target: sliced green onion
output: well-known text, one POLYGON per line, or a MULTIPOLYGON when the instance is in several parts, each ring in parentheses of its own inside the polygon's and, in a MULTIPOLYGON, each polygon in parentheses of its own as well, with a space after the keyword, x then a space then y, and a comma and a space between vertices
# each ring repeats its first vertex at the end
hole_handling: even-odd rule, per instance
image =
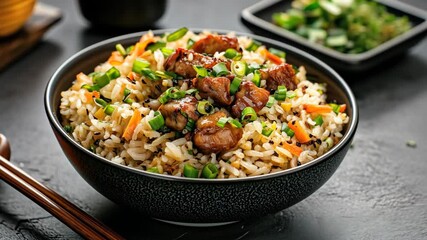
POLYGON ((252 82, 258 87, 260 86, 261 78, 261 74, 259 70, 255 70, 253 73, 253 75, 252 82))
POLYGON ((193 149, 188 149, 187 152, 189 155, 194 155, 193 149))
POLYGON ((110 105, 106 105, 106 107, 104 109, 104 113, 108 115, 112 115, 112 113, 113 113, 115 109, 114 107, 110 105))
POLYGON ((206 100, 202 101, 199 101, 197 105, 197 111, 202 114, 204 115, 209 114, 211 114, 212 113, 214 109, 210 102, 206 100))
POLYGON ((286 98, 286 94, 287 90, 285 86, 281 85, 282 86, 278 86, 278 87, 274 94, 274 98, 279 101, 287 99, 286 98))
POLYGON ((219 62, 221 63, 216 64, 212 69, 216 77, 217 76, 223 76, 229 74, 229 72, 224 62, 219 62))
POLYGON ((287 98, 291 99, 295 97, 296 97, 296 93, 293 91, 287 91, 286 96, 287 98))
POLYGON ((243 109, 241 116, 241 121, 244 122, 252 122, 256 120, 257 119, 257 115, 255 110, 251 107, 247 107, 243 109))
POLYGON ((230 86, 230 94, 233 95, 237 92, 242 81, 242 79, 238 77, 234 77, 234 78, 230 86))
POLYGON ((159 171, 157 167, 153 167, 149 168, 145 171, 155 173, 159 173, 159 171))
POLYGON ((208 72, 207 69, 204 68, 204 67, 196 65, 193 65, 193 68, 196 72, 198 77, 204 78, 204 77, 208 76, 208 72))
POLYGON ((241 77, 245 76, 247 68, 247 66, 246 62, 242 61, 233 61, 231 65, 231 69, 233 73, 239 77, 241 77))
POLYGON ((324 122, 322 117, 323 116, 319 115, 314 119, 314 121, 316 124, 315 125, 321 126, 323 123, 324 122))
POLYGON ((172 42, 180 39, 188 32, 188 28, 184 27, 181 28, 170 34, 166 37, 167 42, 172 42))
POLYGON ((73 129, 71 126, 72 125, 67 125, 62 128, 68 133, 72 133, 73 129))
POLYGON ((262 44, 259 42, 255 40, 252 40, 251 44, 245 49, 248 51, 256 51, 262 44))
POLYGON ((105 108, 108 104, 106 101, 100 98, 95 98, 95 103, 96 103, 102 107, 105 108))
POLYGON ((164 56, 167 57, 171 55, 172 53, 173 55, 174 49, 171 49, 169 48, 164 47, 160 49, 164 56))
POLYGON ((293 137, 295 133, 292 129, 289 128, 287 124, 283 124, 282 127, 281 131, 286 133, 289 137, 293 137))
POLYGON ((196 93, 199 91, 196 89, 188 89, 190 90, 186 90, 185 93, 187 95, 191 95, 196 93))
POLYGON ((236 128, 240 128, 244 127, 242 125, 237 119, 229 118, 228 122, 234 127, 236 128))
POLYGON ((152 52, 156 51, 158 49, 162 48, 166 46, 166 42, 161 41, 157 41, 157 42, 152 43, 147 46, 146 49, 146 50, 150 50, 152 52))
POLYGON ((273 54, 281 58, 285 58, 286 57, 286 53, 283 51, 273 48, 269 48, 268 51, 273 54))
POLYGON ((162 115, 159 111, 156 111, 154 114, 155 117, 148 121, 150 126, 151 126, 152 130, 158 131, 161 127, 163 127, 165 123, 164 119, 162 115))
POLYGON ((184 167, 183 173, 185 177, 192 178, 198 178, 199 171, 196 168, 189 164, 185 164, 184 167))
POLYGON ((328 104, 332 107, 333 112, 336 112, 334 113, 339 114, 340 106, 339 105, 334 103, 333 103, 328 104))
POLYGON ((155 74, 156 76, 161 78, 162 79, 170 79, 171 77, 164 72, 162 71, 157 70, 156 72, 155 70, 155 74))
POLYGON ((216 165, 212 163, 209 163, 205 165, 202 170, 202 177, 209 179, 213 179, 217 177, 219 171, 217 166, 216 165))
POLYGON ((142 68, 141 70, 141 74, 146 77, 150 79, 151 80, 159 80, 159 78, 155 73, 154 71, 149 68, 142 68))
POLYGON ((224 56, 229 59, 236 60, 240 60, 242 58, 242 54, 235 49, 231 48, 230 48, 225 51, 224 56))
POLYGON ((110 79, 107 74, 103 73, 105 74, 98 74, 93 77, 93 81, 95 86, 96 84, 98 88, 99 86, 99 89, 107 85, 108 83, 109 85, 110 79))
POLYGON ((124 102, 128 104, 132 104, 134 101, 134 100, 130 98, 126 98, 125 100, 124 98, 124 102))
POLYGON ((118 52, 123 56, 126 56, 127 55, 127 51, 125 49, 122 44, 116 44, 115 47, 118 52))
POLYGON ((89 91, 90 92, 94 91, 98 91, 100 88, 96 85, 91 86, 87 84, 84 84, 80 87, 83 89, 85 89, 89 91))
POLYGON ((90 77, 94 77, 96 75, 101 74, 103 73, 97 72, 93 72, 87 75, 90 77))
POLYGON ((158 99, 160 103, 164 104, 170 100, 171 99, 179 99, 183 98, 186 94, 186 91, 180 91, 174 87, 171 87, 168 89, 160 95, 158 99))
POLYGON ((169 96, 171 100, 172 99, 180 99, 184 97, 185 97, 186 93, 185 91, 180 91, 175 89, 175 90, 171 92, 169 96))
POLYGON ((185 127, 185 129, 189 131, 190 132, 194 130, 196 122, 192 119, 191 118, 187 118, 187 123, 185 127))
POLYGON ((169 71, 165 71, 164 73, 169 76, 170 76, 171 79, 178 79, 179 77, 176 73, 169 71))
POLYGON ((121 75, 119 70, 117 68, 113 67, 111 67, 106 73, 106 74, 109 78, 111 80, 118 78, 121 75))
POLYGON ((269 109, 270 108, 273 106, 275 100, 273 96, 269 96, 269 99, 266 105, 269 109))
POLYGON ((187 49, 191 49, 195 42, 194 40, 190 38, 189 40, 188 38, 187 45, 187 49))
POLYGON ((224 127, 227 122, 228 122, 229 118, 226 117, 222 117, 217 121, 216 125, 222 128, 224 127))
POLYGON ((132 45, 126 48, 126 54, 130 54, 134 49, 135 47, 136 46, 132 45))
POLYGON ((142 69, 146 68, 150 66, 150 64, 147 60, 140 58, 136 58, 133 64, 132 71, 136 73, 141 74, 142 69))
POLYGON ((269 137, 272 134, 273 130, 273 129, 267 126, 265 122, 262 122, 262 127, 263 125, 262 131, 262 135, 267 136, 265 137, 269 137))

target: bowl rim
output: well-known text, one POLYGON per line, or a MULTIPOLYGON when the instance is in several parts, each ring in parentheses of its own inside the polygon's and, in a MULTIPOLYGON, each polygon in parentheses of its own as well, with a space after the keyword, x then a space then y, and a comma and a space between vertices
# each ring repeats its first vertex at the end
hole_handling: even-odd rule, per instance
POLYGON ((319 53, 337 60, 356 65, 361 63, 366 60, 371 59, 392 48, 403 42, 408 40, 427 31, 427 11, 423 10, 402 2, 382 0, 376 0, 380 4, 401 11, 406 15, 411 15, 423 20, 419 25, 414 26, 406 32, 395 37, 381 44, 376 47, 365 52, 354 54, 349 54, 343 53, 319 44, 314 44, 307 39, 287 30, 262 19, 256 16, 255 13, 263 10, 284 0, 262 0, 242 10, 241 17, 246 21, 254 25, 281 37, 292 41, 297 42, 306 48, 313 49, 319 53))
MULTIPOLYGON (((278 46, 304 58, 325 69, 326 71, 347 96, 351 107, 352 118, 350 118, 347 134, 346 132, 340 141, 327 152, 321 156, 309 162, 296 167, 268 174, 241 178, 214 179, 194 178, 188 178, 177 176, 153 173, 134 168, 116 163, 98 155, 85 148, 75 140, 74 140, 70 134, 66 133, 61 124, 58 117, 55 116, 53 108, 57 108, 59 106, 51 106, 52 99, 54 95, 53 87, 60 79, 65 70, 70 66, 81 56, 89 53, 104 45, 113 44, 133 38, 138 38, 149 31, 136 32, 107 39, 89 46, 81 50, 70 57, 60 65, 49 80, 45 89, 44 98, 44 104, 46 113, 51 126, 67 141, 79 149, 84 153, 101 162, 126 171, 148 177, 171 181, 198 183, 219 183, 246 182, 262 180, 288 175, 298 172, 316 165, 329 159, 336 153, 349 144, 355 134, 359 118, 358 108, 356 103, 356 99, 349 86, 336 71, 320 60, 312 55, 290 45, 268 38, 252 34, 228 30, 218 29, 211 29, 189 28, 189 30, 198 33, 205 31, 221 34, 232 32, 239 36, 246 36, 257 40, 264 44, 270 44, 278 46)), ((162 34, 175 31, 177 29, 157 29, 152 31, 154 35, 162 34)))

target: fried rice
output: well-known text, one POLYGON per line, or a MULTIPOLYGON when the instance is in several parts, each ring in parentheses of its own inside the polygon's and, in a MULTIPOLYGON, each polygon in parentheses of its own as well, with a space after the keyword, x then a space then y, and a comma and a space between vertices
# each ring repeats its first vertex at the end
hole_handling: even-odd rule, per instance
MULTIPOLYGON (((193 141, 193 133, 187 129, 176 131, 164 126, 160 129, 153 130, 152 120, 159 115, 158 110, 162 104, 159 100, 159 93, 155 94, 156 89, 163 93, 172 86, 181 91, 186 91, 192 88, 191 83, 187 82, 177 85, 177 75, 166 75, 165 63, 172 52, 179 48, 188 49, 189 45, 215 33, 209 32, 194 33, 189 31, 175 41, 167 41, 168 34, 157 36, 148 31, 134 47, 113 49, 111 57, 105 62, 96 66, 93 73, 79 73, 69 89, 61 93, 60 112, 63 126, 77 142, 94 153, 113 162, 146 171, 176 176, 191 177, 184 173, 187 165, 196 170, 196 177, 203 177, 204 168, 208 165, 215 166, 217 171, 213 178, 237 178, 260 175, 281 171, 307 163, 324 154, 341 139, 344 125, 350 120, 345 111, 345 105, 327 102, 326 84, 307 81, 305 66, 295 67, 296 88, 292 90, 287 89, 286 98, 280 100, 274 99, 274 91, 269 98, 269 106, 264 106, 257 112, 255 121, 242 122, 240 118, 234 118, 241 122, 242 135, 235 146, 219 152, 200 151, 193 141), (99 89, 92 88, 96 74, 104 74, 113 67, 121 74, 99 89), (154 81, 147 75, 134 73, 134 63, 137 58, 149 61, 149 69, 158 76, 154 81), (162 47, 154 50, 147 50, 147 46, 158 42, 164 43, 162 47), (330 111, 319 111, 315 106, 329 107, 330 111), (301 133, 309 137, 309 141, 301 141, 301 133), (139 49, 143 44, 147 45, 143 49, 139 49), (290 125, 300 127, 290 129, 290 125), (307 108, 314 105, 314 110, 307 108)), ((277 65, 277 58, 268 58, 273 51, 262 45, 254 49, 249 48, 254 42, 248 37, 228 33, 229 38, 237 38, 241 51, 240 62, 244 62, 249 66, 259 66, 263 68, 270 68, 277 65)), ((229 111, 229 107, 217 104, 210 98, 205 98, 213 105, 213 112, 229 111)), ((214 52, 213 58, 227 61, 234 61, 227 58, 226 51, 214 52)), ((242 81, 253 81, 255 73, 251 72, 242 76, 242 81)), ((268 79, 260 79, 258 88, 266 88, 268 79)), ((196 90, 193 94, 198 101, 204 100, 196 90)), ((285 64, 286 59, 279 55, 279 59, 285 64)))

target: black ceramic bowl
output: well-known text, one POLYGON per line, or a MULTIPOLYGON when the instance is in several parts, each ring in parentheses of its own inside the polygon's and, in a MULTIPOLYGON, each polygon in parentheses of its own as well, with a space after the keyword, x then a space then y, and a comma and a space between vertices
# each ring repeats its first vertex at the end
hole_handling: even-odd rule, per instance
POLYGON ((154 1, 150 0, 123 0, 119 1, 113 0, 79 0, 79 5, 82 15, 90 22, 97 27, 120 29, 133 29, 151 26, 164 14, 166 7, 166 0, 158 0, 154 1))
MULTIPOLYGON (((168 221, 203 224, 215 224, 240 220, 276 212, 291 206, 307 197, 319 188, 330 178, 342 161, 350 145, 358 124, 358 111, 355 98, 350 89, 343 79, 329 67, 319 60, 310 55, 291 46, 261 37, 248 34, 237 34, 250 36, 270 47, 285 50, 287 54, 287 61, 294 64, 305 66, 311 78, 316 78, 316 81, 327 83, 329 100, 336 100, 347 105, 347 112, 351 121, 345 126, 344 135, 340 142, 324 155, 308 163, 295 168, 266 175, 236 179, 196 179, 156 174, 135 169, 114 163, 95 154, 83 147, 64 131, 61 125, 59 109, 60 101, 60 93, 70 87, 78 72, 91 72, 98 63, 105 62, 117 42, 127 45, 136 43, 143 33, 136 33, 110 39, 91 46, 77 53, 60 66, 49 81, 45 94, 45 106, 47 115, 53 130, 64 152, 69 160, 82 177, 99 192, 118 204, 124 205, 135 209, 147 216, 168 221)), ((158 30, 154 34, 161 34, 169 30, 158 30)), ((226 32, 213 30, 219 33, 226 32)))

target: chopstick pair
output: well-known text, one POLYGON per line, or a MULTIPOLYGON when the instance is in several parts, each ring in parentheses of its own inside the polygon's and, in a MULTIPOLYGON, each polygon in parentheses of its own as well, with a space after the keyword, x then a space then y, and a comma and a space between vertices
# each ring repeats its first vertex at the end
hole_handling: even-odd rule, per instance
MULTIPOLYGON (((83 237, 87 239, 125 239, 97 220, 83 211, 67 200, 55 192, 46 187, 19 168, 10 163, 8 160, 2 157, 0 152, 0 178, 35 202, 83 237)), ((4 144, 4 141, 0 141, 0 144, 4 144)))

